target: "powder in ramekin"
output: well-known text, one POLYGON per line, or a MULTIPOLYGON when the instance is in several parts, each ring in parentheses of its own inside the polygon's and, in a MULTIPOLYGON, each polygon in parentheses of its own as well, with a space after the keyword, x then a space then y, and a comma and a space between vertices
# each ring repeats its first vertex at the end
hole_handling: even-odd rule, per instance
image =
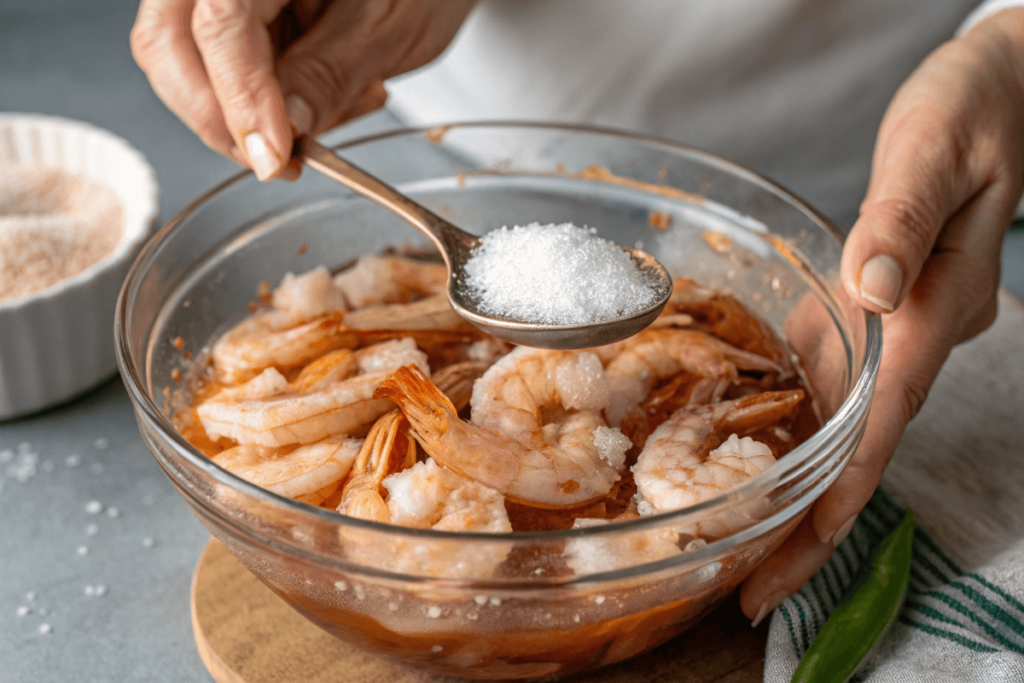
POLYGON ((0 302, 22 297, 54 285, 83 271, 109 254, 120 241, 124 227, 124 208, 113 190, 58 169, 0 164, 0 302))

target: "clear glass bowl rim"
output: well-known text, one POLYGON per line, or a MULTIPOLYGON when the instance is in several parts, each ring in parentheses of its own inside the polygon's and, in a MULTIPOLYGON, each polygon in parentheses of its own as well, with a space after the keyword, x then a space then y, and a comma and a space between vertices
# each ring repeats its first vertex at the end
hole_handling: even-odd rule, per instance
MULTIPOLYGON (((129 302, 137 291, 137 286, 161 246, 172 237, 177 227, 206 202, 222 191, 252 175, 252 171, 245 170, 223 181, 190 203, 149 239, 131 266, 119 295, 115 315, 115 331, 117 363, 133 404, 174 448, 176 455, 221 484, 276 507, 329 524, 408 538, 459 541, 539 540, 552 541, 563 539, 611 535, 682 523, 708 510, 730 504, 738 505, 757 496, 761 489, 811 460, 839 425, 853 418, 858 405, 869 399, 880 364, 882 343, 881 316, 865 310, 864 362, 850 392, 834 415, 814 434, 770 468, 741 485, 719 496, 686 508, 614 524, 575 529, 507 534, 480 532, 456 532, 405 527, 358 519, 308 505, 268 491, 225 470, 194 448, 169 422, 145 388, 145 383, 131 352, 128 332, 129 302)), ((605 127, 571 124, 493 120, 456 123, 417 128, 402 128, 346 141, 330 147, 337 151, 398 137, 427 135, 442 131, 495 128, 520 130, 535 129, 557 132, 590 134, 663 147, 727 171, 776 195, 804 213, 841 244, 845 237, 829 219, 784 187, 762 175, 727 159, 672 140, 605 127)), ((736 534, 709 543, 700 554, 712 554, 719 544, 736 542, 772 519, 773 516, 736 534)), ((498 172, 514 174, 518 169, 510 168, 498 172)))

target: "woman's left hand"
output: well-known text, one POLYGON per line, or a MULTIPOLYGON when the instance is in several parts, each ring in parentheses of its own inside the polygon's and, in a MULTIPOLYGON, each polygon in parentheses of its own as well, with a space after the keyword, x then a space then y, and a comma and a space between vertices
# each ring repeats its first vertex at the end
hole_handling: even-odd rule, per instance
POLYGON ((846 290, 863 308, 883 314, 884 348, 873 403, 863 439, 854 457, 834 485, 817 501, 792 536, 747 579, 740 594, 743 612, 757 623, 818 571, 848 532, 876 488, 908 422, 916 415, 951 348, 985 330, 995 320, 1002 240, 1024 188, 1024 8, 998 12, 932 53, 898 90, 885 116, 877 138, 869 190, 844 248, 841 275, 846 290))

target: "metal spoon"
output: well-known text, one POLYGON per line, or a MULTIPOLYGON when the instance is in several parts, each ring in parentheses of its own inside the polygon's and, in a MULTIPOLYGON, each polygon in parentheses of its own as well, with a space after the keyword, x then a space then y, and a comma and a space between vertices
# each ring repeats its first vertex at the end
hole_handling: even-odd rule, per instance
POLYGON ((659 297, 655 304, 629 315, 602 321, 562 325, 530 323, 483 314, 479 310, 479 303, 464 286, 465 280, 464 266, 482 239, 462 230, 375 177, 341 158, 306 135, 297 138, 294 155, 306 165, 340 183, 356 193, 381 205, 412 225, 429 238, 439 250, 448 268, 448 299, 455 312, 486 333, 515 344, 550 349, 577 349, 603 345, 622 340, 642 330, 655 319, 667 303, 672 291, 672 281, 665 268, 646 252, 620 247, 630 254, 659 297))

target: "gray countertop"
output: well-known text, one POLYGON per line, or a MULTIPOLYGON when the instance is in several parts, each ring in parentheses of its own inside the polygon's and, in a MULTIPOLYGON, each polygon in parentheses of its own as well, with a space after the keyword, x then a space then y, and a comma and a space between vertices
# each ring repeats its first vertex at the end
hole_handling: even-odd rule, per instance
MULTIPOLYGON (((116 377, 67 405, 24 419, 0 424, 0 644, 0 681, 162 681, 209 680, 192 641, 188 588, 192 570, 208 535, 177 496, 141 441, 126 393, 116 377)), ((194 198, 236 170, 236 166, 205 148, 154 96, 130 56, 127 38, 136 7, 125 0, 6 0, 0 7, 0 106, 2 110, 61 115, 91 122, 125 137, 146 155, 159 177, 163 221, 169 219, 194 198)), ((1012 233, 1004 255, 1004 285, 1024 297, 1024 234, 1012 233)), ((393 119, 373 115, 344 130, 343 136, 354 136, 392 126, 393 119)))

